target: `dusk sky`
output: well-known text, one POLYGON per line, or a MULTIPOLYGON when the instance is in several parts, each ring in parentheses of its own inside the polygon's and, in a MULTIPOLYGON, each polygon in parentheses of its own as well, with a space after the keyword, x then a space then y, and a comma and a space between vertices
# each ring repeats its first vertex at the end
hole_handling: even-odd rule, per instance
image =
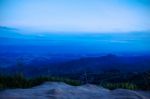
POLYGON ((150 15, 149 11, 150 7, 150 0, 0 0, 0 26, 14 27, 14 28, 44 31, 50 31, 71 32, 100 32, 98 33, 105 32, 121 32, 142 31, 150 31, 150 15))

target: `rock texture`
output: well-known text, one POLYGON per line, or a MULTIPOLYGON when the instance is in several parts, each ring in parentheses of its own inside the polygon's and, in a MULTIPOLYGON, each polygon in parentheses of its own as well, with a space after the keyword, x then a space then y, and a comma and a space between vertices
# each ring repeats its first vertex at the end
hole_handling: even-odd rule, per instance
POLYGON ((136 91, 127 90, 123 89, 109 90, 98 86, 87 84, 88 85, 76 86, 71 86, 64 83, 52 82, 47 82, 39 86, 28 89, 15 89, 5 90, 0 92, 0 99, 150 99, 150 92, 136 91))

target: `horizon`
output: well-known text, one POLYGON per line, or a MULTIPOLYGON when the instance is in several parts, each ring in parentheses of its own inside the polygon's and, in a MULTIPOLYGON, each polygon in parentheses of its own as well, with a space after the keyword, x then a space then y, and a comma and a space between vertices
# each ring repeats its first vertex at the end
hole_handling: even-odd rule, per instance
MULTIPOLYGON (((66 0, 43 0, 45 1, 37 0, 12 0, 14 1, 8 0, 2 0, 0 4, 0 18, 1 16, 0 23, 0 38, 1 36, 0 43, 2 45, 24 45, 22 46, 29 45, 38 45, 41 50, 40 46, 43 45, 43 46, 47 45, 47 49, 53 49, 52 52, 59 51, 61 48, 62 53, 68 52, 77 53, 84 53, 84 51, 87 53, 96 53, 103 52, 107 53, 112 52, 118 52, 128 53, 126 52, 135 53, 150 53, 150 20, 149 22, 150 15, 149 11, 150 7, 150 1, 148 0, 91 0, 74 0, 70 1, 66 0)), ((45 47, 43 50, 47 51, 45 47)))
POLYGON ((83 33, 70 33, 66 34, 62 33, 57 34, 55 33, 39 34, 38 36, 36 32, 35 33, 25 32, 23 33, 17 29, 5 27, 3 29, 1 26, 0 31, 1 31, 0 38, 1 36, 0 41, 1 51, 4 52, 10 51, 9 52, 17 51, 26 52, 41 53, 53 53, 64 54, 64 55, 68 53, 73 54, 96 54, 96 52, 99 56, 100 52, 102 54, 112 53, 121 55, 122 54, 127 55, 125 54, 140 55, 144 54, 142 55, 150 54, 150 48, 149 44, 150 40, 149 38, 150 36, 148 32, 144 33, 143 32, 127 33, 100 33, 87 33, 89 34, 83 33), (29 50, 24 50, 24 49, 28 49, 29 50), (7 46, 9 47, 4 47, 7 46))

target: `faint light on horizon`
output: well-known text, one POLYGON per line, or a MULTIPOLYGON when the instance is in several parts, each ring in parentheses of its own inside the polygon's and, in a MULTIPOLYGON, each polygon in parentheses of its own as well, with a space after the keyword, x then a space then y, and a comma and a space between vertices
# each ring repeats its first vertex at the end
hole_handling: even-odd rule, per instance
POLYGON ((150 17, 150 15, 148 12, 148 6, 146 6, 150 4, 141 4, 140 0, 139 2, 135 0, 131 2, 130 0, 121 0, 123 1, 115 0, 114 1, 108 0, 109 1, 101 0, 82 0, 84 1, 76 0, 72 0, 72 2, 67 0, 60 0, 52 1, 47 0, 43 1, 37 0, 38 1, 30 0, 22 0, 22 2, 16 0, 12 1, 8 0, 5 0, 5 4, 1 4, 2 8, 0 12, 1 14, 1 20, 0 25, 3 26, 13 27, 27 30, 40 31, 64 32, 99 32, 97 33, 104 32, 121 32, 142 31, 150 31, 150 21, 148 21, 150 17))

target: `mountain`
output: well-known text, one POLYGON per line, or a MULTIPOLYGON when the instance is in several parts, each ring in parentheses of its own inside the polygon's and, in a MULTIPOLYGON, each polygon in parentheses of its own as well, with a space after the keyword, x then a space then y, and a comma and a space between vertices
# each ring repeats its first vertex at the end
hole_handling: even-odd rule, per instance
MULTIPOLYGON (((16 65, 17 60, 23 59, 23 63, 25 63, 24 72, 29 72, 33 73, 32 70, 37 69, 38 72, 34 71, 35 74, 40 74, 45 73, 43 74, 56 73, 73 73, 86 71, 90 71, 95 72, 104 71, 108 69, 117 69, 125 71, 143 71, 149 69, 149 57, 145 56, 145 55, 149 54, 150 49, 149 44, 149 38, 148 33, 144 33, 114 34, 87 34, 75 34, 47 33, 42 33, 41 32, 42 36, 32 33, 28 33, 24 31, 17 29, 5 27, 0 27, 0 59, 1 59, 0 63, 0 67, 11 67, 16 65), (111 55, 101 56, 108 53, 111 53, 119 55, 124 55, 122 56, 111 55), (46 60, 41 59, 42 57, 46 57, 46 60), (67 59, 67 62, 61 61, 67 59), (55 62, 49 62, 50 60, 55 62), (138 55, 134 57, 133 55, 138 55), (33 60, 37 58, 40 59, 33 60)), ((12 70, 16 69, 17 70, 16 66, 12 70)))
POLYGON ((25 40, 25 41, 29 40, 33 40, 38 39, 36 40, 40 39, 40 36, 32 34, 32 32, 29 33, 26 31, 14 28, 4 27, 1 26, 0 29, 0 40, 4 40, 2 41, 7 40, 5 41, 10 40, 11 43, 11 40, 18 41, 23 40, 21 41, 25 40))
POLYGON ((47 75, 57 75, 62 74, 60 75, 69 74, 75 74, 87 72, 96 73, 100 73, 105 71, 116 70, 123 72, 143 72, 149 70, 150 70, 150 56, 118 56, 110 54, 108 55, 96 57, 85 57, 78 59, 76 57, 76 59, 70 58, 62 60, 63 58, 63 56, 60 60, 56 58, 55 60, 55 57, 52 61, 51 58, 46 57, 44 58, 34 58, 31 60, 25 62, 21 62, 21 64, 16 63, 16 64, 13 65, 6 68, 1 68, 1 71, 7 73, 9 73, 8 72, 13 74, 15 72, 21 72, 28 76, 32 76, 47 75))
POLYGON ((113 69, 117 69, 121 71, 129 72, 130 71, 134 72, 138 72, 142 71, 141 72, 146 70, 150 70, 150 57, 148 56, 118 56, 110 54, 107 55, 98 57, 88 57, 82 58, 59 64, 58 67, 56 66, 59 71, 60 72, 64 73, 64 72, 68 73, 72 73, 81 72, 87 71, 96 73, 113 69))
POLYGON ((24 35, 21 35, 20 31, 21 33, 21 31, 17 29, 13 28, 3 27, 1 25, 0 30, 0 34, 1 32, 0 37, 1 38, 20 38, 24 35))
POLYGON ((109 53, 120 54, 126 54, 124 55, 130 54, 134 54, 138 55, 150 53, 150 49, 149 44, 150 41, 149 36, 150 38, 149 32, 145 32, 125 33, 77 33, 67 33, 59 32, 61 33, 55 32, 40 32, 42 33, 36 32, 28 31, 16 29, 5 27, 0 27, 0 46, 2 48, 4 47, 2 46, 1 45, 7 46, 12 45, 14 49, 16 46, 16 50, 20 49, 20 47, 25 50, 20 50, 25 52, 26 50, 24 49, 33 49, 35 50, 33 52, 38 49, 42 52, 53 53, 68 54, 68 53, 75 54, 85 55, 90 54, 105 54, 109 53), (36 45, 36 49, 33 48, 35 48, 36 45))

